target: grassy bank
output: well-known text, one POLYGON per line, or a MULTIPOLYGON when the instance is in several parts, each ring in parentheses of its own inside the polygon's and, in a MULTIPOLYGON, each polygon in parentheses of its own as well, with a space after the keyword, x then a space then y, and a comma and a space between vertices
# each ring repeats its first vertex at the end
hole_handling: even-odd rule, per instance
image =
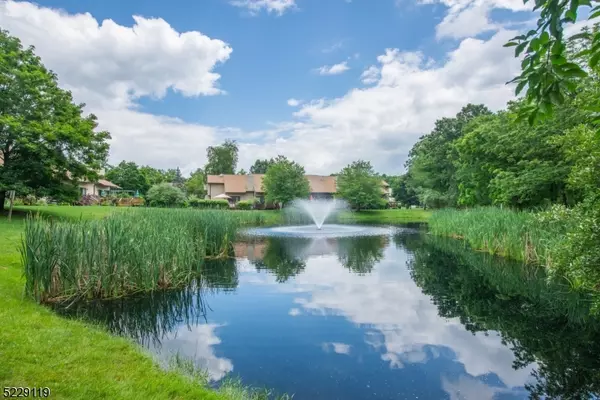
POLYGON ((197 399, 223 399, 227 398, 194 383, 179 373, 163 371, 135 345, 128 340, 110 335, 103 329, 76 321, 61 318, 48 309, 23 296, 24 281, 21 268, 18 247, 24 227, 24 220, 18 216, 10 224, 4 217, 0 217, 0 299, 2 305, 0 309, 0 359, 2 366, 0 370, 0 383, 4 386, 45 386, 51 389, 52 399, 146 399, 150 398, 197 399))
POLYGON ((536 263, 547 266, 553 266, 553 250, 557 248, 567 231, 566 223, 558 221, 545 221, 534 213, 509 210, 491 207, 466 210, 440 210, 433 213, 428 221, 429 230, 432 234, 463 239, 470 244, 472 248, 530 263, 536 263))
MULTIPOLYGON (((17 213, 11 222, 0 216, 0 326, 0 385, 5 386, 50 387, 52 399, 204 399, 226 400, 263 399, 265 392, 248 389, 236 383, 214 391, 191 377, 179 368, 169 371, 160 368, 148 354, 129 340, 112 335, 100 326, 60 317, 49 309, 23 296, 25 283, 22 273, 19 249, 22 234, 25 228, 25 221, 22 214, 17 213)), ((43 211, 51 211, 53 217, 91 220, 108 215, 116 209, 107 207, 42 207, 43 211)))

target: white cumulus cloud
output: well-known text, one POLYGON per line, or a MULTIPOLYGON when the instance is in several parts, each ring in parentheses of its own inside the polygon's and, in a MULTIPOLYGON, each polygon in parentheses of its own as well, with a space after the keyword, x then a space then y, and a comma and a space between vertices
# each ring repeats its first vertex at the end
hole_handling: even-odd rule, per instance
MULTIPOLYGON (((358 159, 370 159, 378 171, 390 173, 402 172, 407 153, 419 136, 431 130, 436 119, 455 115, 468 102, 485 104, 492 109, 502 108, 513 96, 513 88, 504 84, 520 70, 511 50, 501 46, 516 33, 501 28, 488 40, 465 38, 443 57, 433 63, 425 54, 394 49, 383 50, 373 65, 363 73, 362 80, 370 86, 349 89, 345 95, 332 98, 308 99, 298 104, 293 116, 259 131, 248 131, 235 127, 213 127, 141 111, 137 105, 138 99, 145 96, 160 99, 171 89, 185 96, 219 95, 225 88, 219 88, 218 66, 229 59, 232 49, 224 42, 196 31, 178 32, 163 19, 134 17, 131 26, 120 25, 111 20, 99 21, 89 14, 73 14, 24 2, 0 1, 0 25, 28 45, 34 45, 46 65, 58 74, 60 85, 72 91, 76 101, 88 103, 86 111, 99 115, 100 127, 112 133, 110 163, 116 163, 124 159, 161 168, 181 167, 185 174, 205 163, 206 147, 232 137, 240 142, 240 168, 248 169, 256 158, 268 158, 283 154, 303 164, 308 173, 329 174, 358 159)), ((328 72, 343 72, 349 68, 346 62, 327 67, 328 72)), ((502 0, 512 7, 517 7, 508 0, 502 0)))

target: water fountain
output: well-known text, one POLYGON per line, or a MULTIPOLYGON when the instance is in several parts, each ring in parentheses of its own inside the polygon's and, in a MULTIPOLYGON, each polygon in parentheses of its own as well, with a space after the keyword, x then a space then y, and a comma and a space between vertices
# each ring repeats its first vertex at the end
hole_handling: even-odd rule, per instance
POLYGON ((297 199, 290 203, 284 210, 285 215, 291 220, 306 223, 308 218, 313 224, 305 225, 291 225, 268 228, 254 228, 247 231, 248 234, 254 236, 278 236, 311 237, 315 238, 322 237, 337 237, 354 236, 377 235, 384 235, 389 233, 389 229, 362 225, 338 224, 331 224, 326 222, 341 211, 349 211, 348 205, 345 201, 337 199, 326 200, 324 199, 308 200, 304 199, 297 199))

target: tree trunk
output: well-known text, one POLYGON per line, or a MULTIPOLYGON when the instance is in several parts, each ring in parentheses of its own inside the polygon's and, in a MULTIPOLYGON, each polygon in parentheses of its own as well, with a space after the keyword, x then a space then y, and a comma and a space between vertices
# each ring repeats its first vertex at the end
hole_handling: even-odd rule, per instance
POLYGON ((0 212, 3 211, 4 211, 4 205, 6 197, 6 190, 0 190, 0 212))

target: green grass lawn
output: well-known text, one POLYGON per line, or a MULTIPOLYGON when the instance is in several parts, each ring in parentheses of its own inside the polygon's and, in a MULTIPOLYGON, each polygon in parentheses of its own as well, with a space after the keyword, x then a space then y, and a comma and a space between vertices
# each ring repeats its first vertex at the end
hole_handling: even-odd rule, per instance
POLYGON ((384 210, 368 210, 344 214, 340 216, 340 221, 350 220, 354 220, 358 222, 367 222, 384 224, 388 223, 392 224, 399 223, 427 222, 427 221, 432 212, 422 209, 388 209, 384 210))

